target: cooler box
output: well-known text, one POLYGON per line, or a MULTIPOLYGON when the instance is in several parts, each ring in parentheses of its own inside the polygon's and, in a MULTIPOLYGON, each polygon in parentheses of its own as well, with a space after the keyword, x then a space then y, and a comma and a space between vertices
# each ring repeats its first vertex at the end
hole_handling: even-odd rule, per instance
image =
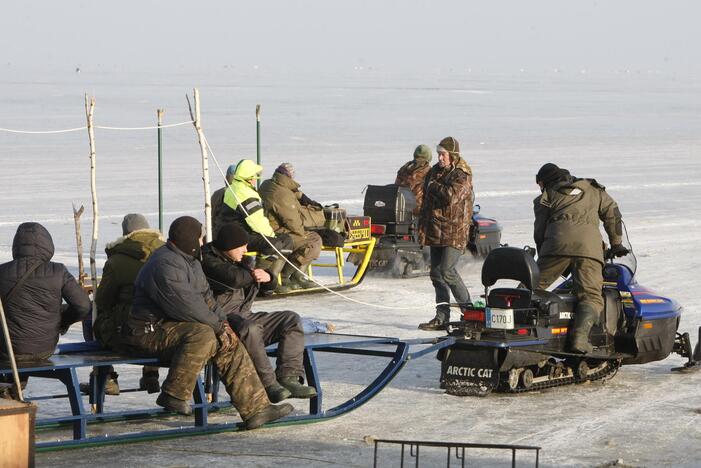
POLYGON ((365 216, 371 216, 373 224, 381 224, 402 223, 411 224, 414 218, 413 211, 416 207, 416 201, 414 196, 409 188, 392 184, 383 186, 371 185, 367 186, 363 207, 365 216))

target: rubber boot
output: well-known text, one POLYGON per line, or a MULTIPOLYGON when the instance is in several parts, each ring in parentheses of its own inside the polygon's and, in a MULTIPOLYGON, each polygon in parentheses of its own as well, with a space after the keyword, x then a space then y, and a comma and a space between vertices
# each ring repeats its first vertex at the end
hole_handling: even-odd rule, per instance
POLYGON ((266 407, 246 420, 244 421, 245 427, 248 430, 256 429, 264 424, 281 418, 287 415, 293 411, 294 407, 288 403, 284 403, 279 405, 270 405, 266 407))
POLYGON ((572 351, 582 353, 590 353, 593 351, 593 347, 589 341, 589 334, 592 327, 596 321, 598 315, 593 307, 587 304, 579 304, 575 310, 575 321, 571 344, 572 351))
MULTIPOLYGON (((111 371, 105 383, 105 395, 110 395, 115 396, 120 394, 120 391, 118 381, 118 375, 115 371, 111 371)), ((79 383, 79 389, 82 394, 90 394, 90 383, 79 383)), ((90 374, 90 380, 94 379, 94 374, 92 371, 90 374)))
POLYGON ((170 411, 178 413, 184 415, 188 415, 192 414, 192 410, 187 401, 181 400, 170 395, 162 391, 157 398, 156 403, 160 406, 170 411))
POLYGON ((280 385, 287 389, 291 394, 291 398, 301 398, 306 399, 315 397, 317 394, 316 389, 313 387, 304 385, 300 383, 299 377, 295 376, 287 376, 279 379, 280 385))
POLYGON ((295 271, 294 267, 286 262, 280 274, 281 283, 275 290, 275 292, 283 294, 301 288, 300 286, 290 279, 290 278, 295 271))
MULTIPOLYGON (((307 279, 306 275, 296 270, 290 275, 290 282, 299 286, 300 289, 308 289, 313 288, 318 286, 314 281, 307 279)), ((308 265, 302 265, 298 267, 302 272, 306 272, 308 265)))
POLYGON ((277 382, 275 382, 265 388, 266 393, 269 399, 273 403, 278 403, 290 397, 292 393, 288 389, 281 385, 277 382))

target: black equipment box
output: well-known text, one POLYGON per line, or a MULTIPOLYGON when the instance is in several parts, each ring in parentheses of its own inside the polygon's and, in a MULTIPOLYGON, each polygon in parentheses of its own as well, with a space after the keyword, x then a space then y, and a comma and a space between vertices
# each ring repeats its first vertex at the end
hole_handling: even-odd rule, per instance
POLYGON ((391 184, 382 186, 368 184, 364 200, 364 215, 372 218, 373 224, 401 223, 412 224, 414 217, 413 212, 416 207, 416 201, 414 196, 410 189, 406 187, 391 184))

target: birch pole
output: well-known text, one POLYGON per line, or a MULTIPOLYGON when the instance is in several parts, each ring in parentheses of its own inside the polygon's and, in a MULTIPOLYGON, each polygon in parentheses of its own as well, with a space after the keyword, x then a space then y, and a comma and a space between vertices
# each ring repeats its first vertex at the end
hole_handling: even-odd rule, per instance
POLYGON ((83 258, 83 250, 81 229, 80 222, 80 217, 84 211, 84 207, 82 204, 78 210, 74 203, 73 205, 74 222, 75 230, 77 251, 78 261, 78 280, 81 287, 85 287, 85 276, 83 258))
MULTIPOLYGON (((195 105, 194 116, 190 106, 190 114, 198 136, 198 139, 201 150, 202 166, 202 178, 204 186, 205 208, 205 241, 209 243, 212 239, 211 206, 211 201, 209 177, 208 158, 208 154, 205 137, 201 125, 200 102, 198 89, 194 87, 194 107, 195 105)), ((188 103, 189 106, 189 98, 188 103)))
POLYGON ((13 348, 12 345, 4 309, 1 299, 0 301, 0 319, 2 326, 2 330, 7 350, 7 354, 10 360, 13 376, 17 390, 17 394, 21 402, 25 402, 22 389, 13 348))
POLYGON ((98 204, 96 188, 96 156, 93 120, 95 101, 94 97, 88 98, 87 93, 85 96, 85 106, 90 147, 91 177, 92 211, 93 211, 92 238, 90 253, 90 265, 92 293, 92 323, 94 323, 97 316, 97 308, 95 300, 97 284, 96 259, 95 261, 98 233, 98 204))

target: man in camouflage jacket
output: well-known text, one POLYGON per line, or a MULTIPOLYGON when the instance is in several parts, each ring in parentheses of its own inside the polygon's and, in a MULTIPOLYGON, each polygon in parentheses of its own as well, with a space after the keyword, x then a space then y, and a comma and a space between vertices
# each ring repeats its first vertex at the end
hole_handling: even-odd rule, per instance
POLYGON ((436 316, 428 322, 420 324, 419 328, 425 330, 444 330, 450 318, 450 310, 449 305, 451 292, 459 304, 469 303, 470 295, 456 268, 457 261, 464 252, 467 245, 474 197, 473 192, 471 167, 461 158, 458 141, 451 137, 445 137, 437 147, 439 162, 432 167, 425 179, 423 200, 419 223, 419 240, 422 245, 430 247, 431 264, 430 275, 436 294, 436 316))

